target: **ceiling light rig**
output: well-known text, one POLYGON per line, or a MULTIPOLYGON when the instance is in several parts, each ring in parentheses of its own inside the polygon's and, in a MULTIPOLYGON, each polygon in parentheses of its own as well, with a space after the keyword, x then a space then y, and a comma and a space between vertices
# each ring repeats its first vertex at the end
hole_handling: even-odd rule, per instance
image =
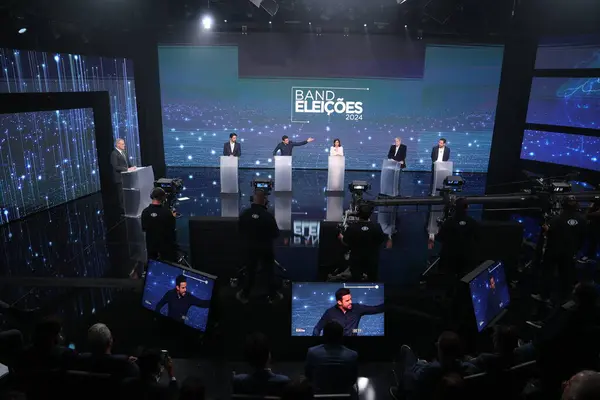
POLYGON ((275 16, 279 9, 279 5, 276 0, 248 0, 258 8, 261 8, 265 10, 271 17, 275 16))

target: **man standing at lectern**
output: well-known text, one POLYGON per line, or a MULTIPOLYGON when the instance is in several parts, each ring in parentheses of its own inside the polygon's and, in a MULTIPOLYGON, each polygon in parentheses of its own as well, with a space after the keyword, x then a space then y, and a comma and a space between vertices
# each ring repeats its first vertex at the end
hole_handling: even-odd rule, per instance
POLYGON ((440 138, 438 142, 438 146, 434 146, 432 150, 431 155, 432 162, 441 161, 445 162, 449 161, 450 155, 450 148, 446 146, 446 142, 447 142, 445 138, 440 138))
POLYGON ((229 135, 230 140, 224 144, 223 155, 223 156, 227 156, 240 157, 241 155, 241 146, 237 141, 237 136, 234 132, 229 135))
POLYGON ((277 155, 277 152, 280 151, 280 156, 292 156, 293 147, 305 145, 315 140, 312 138, 308 138, 307 140, 300 142, 293 142, 289 140, 288 136, 284 135, 281 142, 277 145, 273 152, 273 156, 277 155))
POLYGON ((112 152, 110 158, 111 165, 113 169, 113 180, 117 194, 120 208, 123 212, 123 189, 121 172, 133 171, 137 168, 131 165, 128 159, 127 153, 125 151, 125 141, 119 137, 115 143, 115 148, 112 152))
POLYGON ((395 144, 390 146, 388 154, 388 159, 393 160, 399 162, 402 169, 406 167, 407 146, 402 144, 400 138, 395 138, 395 144))

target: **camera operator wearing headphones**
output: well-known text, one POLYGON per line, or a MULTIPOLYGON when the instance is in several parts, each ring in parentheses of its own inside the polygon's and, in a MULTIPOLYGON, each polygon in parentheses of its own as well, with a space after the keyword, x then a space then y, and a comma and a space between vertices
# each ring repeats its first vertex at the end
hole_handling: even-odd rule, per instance
POLYGON ((143 210, 141 217, 142 229, 146 234, 146 244, 148 259, 159 259, 173 262, 177 261, 176 226, 176 219, 173 212, 169 208, 164 205, 167 198, 166 192, 161 188, 157 187, 152 190, 151 195, 152 202, 147 208, 143 210))
POLYGON ((392 247, 392 241, 390 237, 384 233, 379 223, 370 221, 371 216, 373 212, 373 207, 368 205, 359 206, 357 215, 358 221, 351 222, 344 232, 339 234, 338 237, 343 244, 349 248, 350 252, 350 270, 354 281, 363 281, 363 274, 367 274, 367 279, 375 282, 378 278, 379 254, 382 244, 387 241, 386 246, 388 249, 392 247))
POLYGON ((274 271, 275 262, 274 251, 274 241, 280 234, 275 218, 267 209, 268 201, 268 196, 263 190, 255 190, 252 201, 251 207, 243 211, 240 215, 238 224, 240 234, 245 246, 247 275, 244 288, 236 294, 236 298, 244 304, 248 303, 251 290, 254 285, 259 263, 262 267, 263 272, 267 274, 269 290, 268 298, 269 302, 280 300, 283 296, 278 292, 278 288, 274 271))
POLYGON ((453 214, 445 220, 434 239, 442 244, 440 253, 440 270, 445 273, 450 273, 458 277, 466 273, 472 269, 474 261, 473 256, 477 235, 479 225, 477 221, 468 215, 468 202, 463 198, 458 198, 455 203, 453 214))
POLYGON ((564 198, 562 202, 562 210, 559 215, 554 217, 541 227, 546 238, 546 243, 542 266, 542 293, 531 296, 538 300, 548 300, 554 280, 555 270, 558 274, 559 288, 559 301, 565 300, 569 295, 576 280, 574 258, 583 245, 587 229, 587 218, 578 210, 579 206, 575 197, 571 195, 564 198))

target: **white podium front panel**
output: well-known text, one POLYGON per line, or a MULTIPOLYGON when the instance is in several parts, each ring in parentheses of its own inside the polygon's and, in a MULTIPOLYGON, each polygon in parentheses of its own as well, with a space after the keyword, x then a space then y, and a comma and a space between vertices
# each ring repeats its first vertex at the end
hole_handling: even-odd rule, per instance
POLYGON ((221 217, 231 217, 235 218, 239 217, 240 213, 240 199, 239 194, 225 194, 225 193, 221 195, 221 217))
POLYGON ((151 203, 150 195, 154 187, 154 175, 152 167, 148 166, 149 167, 140 167, 132 171, 122 172, 123 192, 123 205, 126 217, 132 217, 136 218, 140 216, 142 211, 151 203))
POLYGON ((328 176, 327 191, 344 191, 345 165, 345 156, 329 156, 328 165, 328 176))
POLYGON ((393 160, 385 159, 382 166, 380 186, 380 193, 390 196, 398 196, 399 194, 400 177, 401 173, 400 163, 393 160))
POLYGON ((292 192, 292 156, 274 156, 275 162, 275 184, 274 191, 279 192, 292 192))
POLYGON ((326 214, 326 221, 342 222, 344 212, 343 205, 344 198, 343 195, 335 196, 326 196, 327 205, 326 214))
POLYGON ((286 231, 290 231, 292 228, 292 193, 286 193, 284 194, 275 194, 275 200, 274 205, 275 211, 274 215, 278 226, 280 230, 286 231))
POLYGON ((431 195, 436 196, 434 195, 439 195, 438 189, 443 188, 443 182, 445 178, 452 175, 453 169, 453 162, 447 161, 448 162, 439 161, 435 161, 433 167, 433 178, 431 195))
POLYGON ((238 166, 238 157, 228 156, 220 156, 220 169, 221 189, 221 193, 228 194, 235 193, 239 193, 238 166))

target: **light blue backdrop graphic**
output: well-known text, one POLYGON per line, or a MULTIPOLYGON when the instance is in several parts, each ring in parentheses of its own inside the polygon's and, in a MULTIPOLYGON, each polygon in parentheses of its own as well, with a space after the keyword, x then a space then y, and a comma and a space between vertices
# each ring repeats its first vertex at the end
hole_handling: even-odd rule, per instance
MULTIPOLYGON (((236 132, 242 147, 241 167, 273 167, 272 152, 283 134, 298 142, 313 136, 315 141, 294 150, 294 167, 310 169, 327 168, 328 152, 334 138, 340 138, 345 151, 347 169, 378 170, 396 136, 408 146, 408 170, 427 170, 431 169, 430 152, 440 137, 446 137, 452 150, 455 168, 462 171, 487 172, 504 48, 496 46, 454 46, 428 45, 423 53, 425 57, 422 78, 314 78, 316 71, 312 70, 309 78, 264 77, 240 77, 238 46, 159 46, 160 75, 163 110, 163 126, 166 163, 170 166, 198 166, 217 167, 223 146, 231 132, 236 132), (317 88, 333 88, 337 99, 362 102, 363 114, 332 113, 304 114, 294 112, 294 87, 317 88), (347 91, 339 88, 355 88, 347 91)), ((378 67, 375 59, 371 70, 378 67)))

